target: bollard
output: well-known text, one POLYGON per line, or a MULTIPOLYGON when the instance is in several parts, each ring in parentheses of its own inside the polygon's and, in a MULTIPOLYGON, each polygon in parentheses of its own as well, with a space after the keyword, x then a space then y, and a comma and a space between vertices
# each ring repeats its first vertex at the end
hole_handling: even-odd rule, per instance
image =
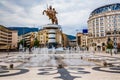
POLYGON ((81 57, 81 61, 83 59, 82 55, 81 57))
POLYGON ((104 67, 107 67, 107 62, 104 61, 103 64, 104 67))
POLYGON ((57 68, 63 68, 63 65, 61 64, 59 64, 57 68))
POLYGON ((10 69, 13 69, 14 65, 12 64, 10 64, 10 69))

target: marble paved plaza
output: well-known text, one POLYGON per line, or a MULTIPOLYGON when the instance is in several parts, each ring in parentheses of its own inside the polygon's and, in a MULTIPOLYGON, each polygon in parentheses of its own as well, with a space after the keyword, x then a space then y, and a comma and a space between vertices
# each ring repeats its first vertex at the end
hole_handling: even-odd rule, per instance
MULTIPOLYGON (((109 66, 105 67, 96 65, 94 66, 66 66, 62 68, 58 69, 57 67, 35 67, 23 68, 19 68, 15 67, 14 69, 4 69, 5 70, 0 69, 0 80, 120 80, 120 66, 109 66)), ((118 55, 113 55, 112 57, 108 55, 104 54, 105 55, 101 54, 94 54, 97 56, 104 57, 108 57, 108 58, 113 60, 113 58, 118 61, 118 65, 119 64, 120 56, 118 55)), ((4 68, 4 65, 9 65, 7 64, 0 63, 0 67, 1 66, 4 68)), ((20 64, 18 63, 13 64, 16 66, 17 66, 20 64)), ((4 56, 4 54, 1 54, 1 56, 4 56)))
POLYGON ((76 66, 72 67, 70 66, 65 68, 59 69, 58 69, 55 67, 38 67, 34 68, 24 69, 22 73, 18 74, 17 73, 21 71, 19 70, 8 70, 8 72, 6 72, 0 73, 0 80, 120 80, 120 69, 119 67, 118 71, 116 67, 114 71, 114 68, 100 68, 101 71, 92 69, 94 68, 98 68, 95 66, 76 66))

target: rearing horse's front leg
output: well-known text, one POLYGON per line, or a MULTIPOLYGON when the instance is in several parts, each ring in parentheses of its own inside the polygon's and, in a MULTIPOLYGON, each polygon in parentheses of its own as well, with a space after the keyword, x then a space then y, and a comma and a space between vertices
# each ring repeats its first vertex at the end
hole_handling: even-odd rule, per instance
POLYGON ((43 12, 43 16, 45 11, 46 13, 46 11, 45 9, 43 12))

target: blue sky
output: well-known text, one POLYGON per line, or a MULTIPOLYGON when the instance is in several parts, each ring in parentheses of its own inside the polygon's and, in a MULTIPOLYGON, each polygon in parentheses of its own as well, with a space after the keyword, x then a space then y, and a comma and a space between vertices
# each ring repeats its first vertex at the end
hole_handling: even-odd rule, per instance
POLYGON ((87 28, 87 21, 89 17, 89 14, 95 9, 104 5, 114 3, 120 3, 120 0, 0 0, 0 24, 8 27, 13 26, 24 26, 35 27, 42 26, 42 25, 50 23, 50 21, 47 16, 42 15, 42 11, 46 9, 47 8, 47 4, 50 5, 51 5, 55 8, 58 13, 57 15, 59 23, 60 26, 61 24, 64 33, 75 35, 77 28, 80 32, 82 28, 87 28))

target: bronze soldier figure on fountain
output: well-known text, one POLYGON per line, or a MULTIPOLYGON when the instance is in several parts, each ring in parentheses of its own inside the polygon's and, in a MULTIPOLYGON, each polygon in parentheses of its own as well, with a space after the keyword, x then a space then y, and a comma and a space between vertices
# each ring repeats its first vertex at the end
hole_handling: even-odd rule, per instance
POLYGON ((54 7, 53 9, 52 6, 49 6, 49 8, 46 8, 48 9, 43 11, 43 16, 45 12, 46 14, 49 18, 51 20, 52 24, 58 24, 58 21, 56 15, 57 13, 54 7))

